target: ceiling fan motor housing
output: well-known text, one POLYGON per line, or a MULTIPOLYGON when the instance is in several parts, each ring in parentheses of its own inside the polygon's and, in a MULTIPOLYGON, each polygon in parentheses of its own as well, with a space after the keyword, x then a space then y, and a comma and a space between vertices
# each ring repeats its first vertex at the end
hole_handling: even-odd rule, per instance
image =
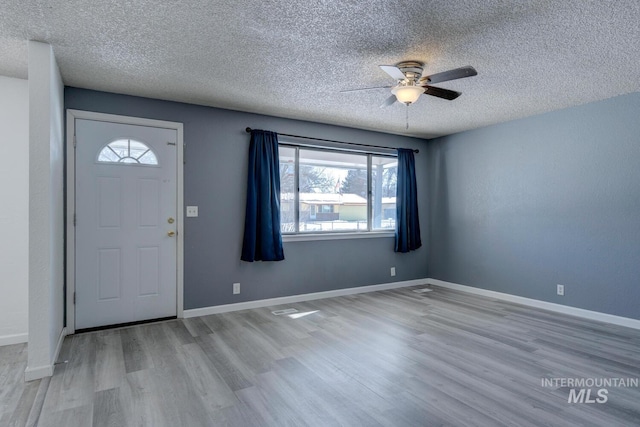
POLYGON ((422 75, 424 64, 419 62, 413 61, 404 61, 397 64, 396 67, 401 70, 406 77, 407 82, 413 81, 414 82, 418 81, 422 75))

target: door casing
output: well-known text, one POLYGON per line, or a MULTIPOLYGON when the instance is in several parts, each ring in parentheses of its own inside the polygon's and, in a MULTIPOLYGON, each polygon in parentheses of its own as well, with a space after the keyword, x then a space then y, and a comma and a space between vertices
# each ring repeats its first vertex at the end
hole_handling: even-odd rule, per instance
POLYGON ((171 129, 177 131, 177 197, 176 276, 176 312, 178 318, 184 318, 184 274, 183 270, 184 260, 184 183, 183 179, 184 171, 184 148, 183 123, 108 114, 68 109, 66 125, 66 171, 67 175, 66 182, 66 322, 66 332, 72 335, 75 331, 75 304, 74 300, 75 290, 75 180, 75 120, 79 119, 171 129))

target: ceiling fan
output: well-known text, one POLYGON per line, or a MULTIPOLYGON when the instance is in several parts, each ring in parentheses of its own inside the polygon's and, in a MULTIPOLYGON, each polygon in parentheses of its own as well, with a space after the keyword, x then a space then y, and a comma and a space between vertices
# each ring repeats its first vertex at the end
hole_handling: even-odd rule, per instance
POLYGON ((406 61, 398 63, 394 66, 382 65, 379 67, 396 81, 396 85, 347 90, 341 91, 341 93, 384 88, 390 88, 392 93, 380 106, 382 108, 392 105, 397 101, 403 103, 407 106, 417 101, 421 94, 425 94, 448 100, 453 100, 460 96, 461 92, 455 91, 433 86, 431 84, 469 77, 477 75, 477 71, 471 66, 466 66, 426 76, 422 76, 424 64, 416 61, 406 61))

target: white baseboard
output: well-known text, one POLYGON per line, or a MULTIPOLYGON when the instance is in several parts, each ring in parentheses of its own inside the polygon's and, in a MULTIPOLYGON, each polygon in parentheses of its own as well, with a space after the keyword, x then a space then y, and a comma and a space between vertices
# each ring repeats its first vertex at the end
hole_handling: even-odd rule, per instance
POLYGON ((52 376, 54 372, 54 366, 55 362, 58 358, 62 345, 67 334, 67 330, 64 326, 59 336, 58 340, 51 364, 34 367, 27 367, 24 376, 26 382, 52 376))
POLYGON ((34 367, 35 368, 27 367, 24 374, 25 383, 27 382, 43 378, 53 376, 54 365, 42 365, 44 366, 34 367))
POLYGON ((574 316, 590 320, 598 321, 636 329, 640 329, 640 320, 619 316, 563 305, 534 299, 468 286, 444 281, 436 279, 427 279, 427 283, 432 285, 487 297, 551 311, 574 316))
POLYGON ((640 320, 593 311, 544 301, 453 283, 430 278, 428 279, 419 279, 397 282, 320 292, 237 303, 184 310, 184 317, 187 318, 278 305, 363 293, 427 284, 510 302, 591 320, 603 322, 640 330, 640 320))
POLYGON ((28 342, 28 335, 27 333, 24 333, 20 334, 14 334, 10 335, 0 336, 0 346, 10 345, 24 343, 28 342))
POLYGON ((64 326, 59 336, 55 351, 53 358, 53 362, 51 363, 55 364, 58 359, 65 337, 68 335, 66 326, 65 328, 64 326))
POLYGON ((413 280, 366 286, 303 294, 290 296, 266 299, 237 303, 184 310, 184 317, 187 318, 250 309, 315 300, 348 295, 379 291, 411 286, 424 285, 427 283, 427 279, 416 279, 413 280))

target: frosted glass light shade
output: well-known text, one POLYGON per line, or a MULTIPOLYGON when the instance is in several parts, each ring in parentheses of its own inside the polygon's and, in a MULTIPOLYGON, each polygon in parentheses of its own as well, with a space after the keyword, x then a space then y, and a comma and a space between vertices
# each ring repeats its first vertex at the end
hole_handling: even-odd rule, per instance
POLYGON ((424 93, 425 89, 419 86, 397 86, 392 89, 392 92, 396 97, 398 101, 406 104, 410 104, 416 102, 421 94, 424 93))

